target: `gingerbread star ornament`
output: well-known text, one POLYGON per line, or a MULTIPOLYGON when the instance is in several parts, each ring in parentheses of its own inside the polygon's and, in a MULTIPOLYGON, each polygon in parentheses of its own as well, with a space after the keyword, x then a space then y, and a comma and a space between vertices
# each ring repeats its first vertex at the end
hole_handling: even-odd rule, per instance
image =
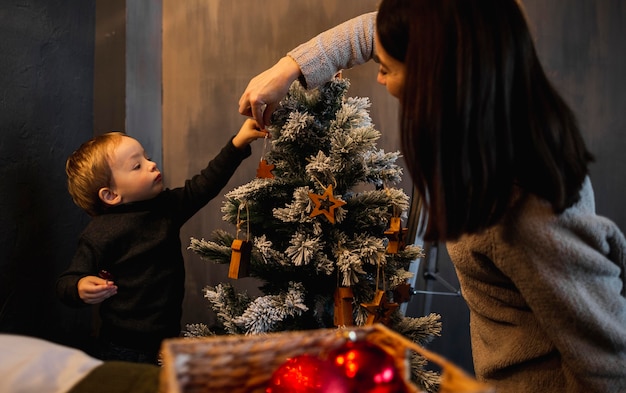
POLYGON ((270 164, 266 161, 268 160, 262 159, 259 164, 258 169, 257 167, 256 177, 259 178, 274 178, 274 174, 271 171, 275 169, 275 165, 271 164, 270 164))
POLYGON ((395 310, 400 306, 396 303, 389 303, 385 291, 381 290, 376 291, 373 301, 370 303, 363 303, 360 305, 367 310, 368 316, 365 325, 369 326, 377 323, 381 323, 385 325, 389 324, 391 316, 395 310))
POLYGON ((309 196, 313 202, 315 206, 313 210, 310 215, 310 217, 315 217, 322 214, 333 224, 335 223, 335 211, 337 208, 346 204, 346 202, 340 199, 335 198, 333 194, 333 186, 329 184, 324 193, 320 195, 313 193, 309 193, 309 196))

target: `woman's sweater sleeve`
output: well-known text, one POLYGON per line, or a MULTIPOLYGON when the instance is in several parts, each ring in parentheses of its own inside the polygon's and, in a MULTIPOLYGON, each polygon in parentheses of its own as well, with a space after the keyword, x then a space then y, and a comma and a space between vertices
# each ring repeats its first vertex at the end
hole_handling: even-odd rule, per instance
POLYGON ((338 71, 362 64, 373 58, 375 52, 374 43, 376 12, 371 12, 351 19, 318 35, 307 42, 302 44, 286 54, 294 59, 301 69, 307 88, 311 89, 320 86, 331 79, 338 71))

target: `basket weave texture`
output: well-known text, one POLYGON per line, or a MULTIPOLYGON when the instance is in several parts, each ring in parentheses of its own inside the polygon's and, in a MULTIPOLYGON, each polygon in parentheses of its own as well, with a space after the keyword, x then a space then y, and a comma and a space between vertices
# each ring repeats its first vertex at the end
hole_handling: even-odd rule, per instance
MULTIPOLYGON (((382 325, 375 325, 363 327, 322 329, 303 331, 293 331, 252 335, 239 335, 217 336, 202 338, 177 338, 165 340, 162 346, 163 367, 161 371, 159 393, 264 393, 273 374, 287 359, 304 354, 319 356, 343 346, 347 341, 354 338, 367 340, 380 346, 394 357, 397 367, 403 374, 408 376, 407 349, 412 349, 441 366, 443 371, 440 392, 455 393, 487 393, 492 391, 437 355, 432 354, 382 325), (446 388, 445 381, 452 382, 452 390, 446 388)), ((409 392, 416 393, 420 390, 407 380, 405 384, 409 392)))

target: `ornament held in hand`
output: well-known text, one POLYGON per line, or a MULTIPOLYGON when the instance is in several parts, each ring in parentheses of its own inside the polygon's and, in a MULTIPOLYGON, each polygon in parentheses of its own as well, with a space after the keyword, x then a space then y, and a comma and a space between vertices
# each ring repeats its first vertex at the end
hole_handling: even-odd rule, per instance
POLYGON ((115 278, 113 274, 106 270, 100 270, 99 274, 98 275, 99 277, 108 281, 114 281, 115 278))

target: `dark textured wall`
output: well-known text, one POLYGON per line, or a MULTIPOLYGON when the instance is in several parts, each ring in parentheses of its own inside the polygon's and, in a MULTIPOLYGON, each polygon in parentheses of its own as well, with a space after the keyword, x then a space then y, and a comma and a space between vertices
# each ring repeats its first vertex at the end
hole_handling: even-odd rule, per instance
POLYGON ((525 0, 526 10, 535 34, 537 50, 548 75, 577 115, 585 139, 596 158, 596 163, 591 166, 591 178, 594 186, 597 212, 614 220, 622 230, 626 231, 626 211, 623 207, 626 190, 626 153, 626 50, 626 2, 622 0, 577 1, 565 0, 525 0))
MULTIPOLYGON (((239 97, 252 77, 272 65, 291 48, 325 29, 368 11, 375 10, 378 0, 275 0, 264 2, 256 0, 188 0, 184 2, 176 0, 163 0, 163 171, 167 186, 179 186, 188 177, 203 167, 239 129, 245 118, 237 112, 239 97)), ((377 66, 373 62, 345 73, 352 83, 348 95, 369 97, 372 101, 371 115, 377 127, 384 134, 378 146, 390 151, 397 150, 396 101, 375 81, 377 66)), ((186 293, 184 305, 183 323, 213 322, 213 315, 208 302, 201 294, 205 286, 227 281, 228 266, 203 261, 191 251, 183 250, 187 270, 186 293)), ((184 226, 181 233, 183 248, 188 246, 190 237, 209 237, 216 228, 233 231, 234 227, 222 221, 221 205, 226 192, 253 179, 262 153, 262 143, 254 143, 252 156, 241 165, 223 191, 184 226)), ((256 293, 257 282, 250 277, 234 281, 233 286, 256 293)))
POLYGON ((77 235, 86 222, 87 216, 75 208, 65 188, 64 162, 66 158, 78 144, 92 135, 94 2, 85 0, 25 0, 17 2, 0 1, 0 291, 0 331, 27 334, 67 342, 80 341, 80 331, 87 328, 88 310, 77 311, 66 308, 57 301, 52 290, 55 277, 65 268, 75 246, 77 235))
MULTIPOLYGON (((66 266, 73 253, 77 236, 89 218, 72 204, 65 188, 64 161, 73 149, 93 134, 95 0, 0 0, 0 331, 29 334, 71 344, 80 344, 89 331, 89 310, 76 311, 58 304, 51 289, 55 278, 66 266)), ((163 125, 165 179, 173 186, 202 165, 241 124, 236 103, 250 77, 270 66, 287 50, 325 28, 375 7, 378 1, 293 0, 251 1, 199 0, 163 0, 164 94, 163 125)), ((622 229, 626 229, 626 209, 622 208, 626 185, 623 174, 626 169, 626 111, 626 40, 626 3, 620 0, 525 0, 526 7, 537 41, 537 48, 549 75, 578 115, 586 139, 598 159, 592 168, 598 212, 615 220, 622 229)), ((432 344, 432 348, 470 369, 467 312, 461 298, 418 295, 408 310, 415 315, 430 311, 442 313, 444 324, 443 336, 432 344)), ((376 65, 371 64, 349 71, 348 76, 355 81, 350 94, 372 97, 372 114, 385 136, 384 149, 395 149, 395 102, 387 97, 384 88, 375 84, 376 65)), ((184 322, 198 322, 212 319, 201 293, 201 287, 226 278, 223 267, 210 267, 188 252, 189 271, 184 322)), ((126 80, 127 96, 133 97, 124 109, 137 125, 147 125, 145 139, 159 151, 159 142, 151 138, 159 135, 158 88, 148 98, 152 105, 146 111, 144 89, 132 84, 146 81, 126 80)), ((203 237, 222 224, 219 197, 185 227, 182 238, 184 246, 189 236, 203 237)), ((448 281, 455 285, 455 275, 444 250, 439 249, 436 267, 448 281)), ((242 168, 227 187, 227 191, 254 176, 255 162, 242 168)), ((152 6, 135 13, 142 2, 133 0, 130 14, 137 18, 135 26, 142 26, 141 16, 161 11, 152 6)), ((439 283, 419 281, 423 289, 446 290, 439 283)), ((126 67, 145 72, 143 57, 126 67)), ((153 52, 147 53, 149 69, 160 57, 153 52)), ((157 82, 147 82, 147 90, 154 88, 157 82)))

